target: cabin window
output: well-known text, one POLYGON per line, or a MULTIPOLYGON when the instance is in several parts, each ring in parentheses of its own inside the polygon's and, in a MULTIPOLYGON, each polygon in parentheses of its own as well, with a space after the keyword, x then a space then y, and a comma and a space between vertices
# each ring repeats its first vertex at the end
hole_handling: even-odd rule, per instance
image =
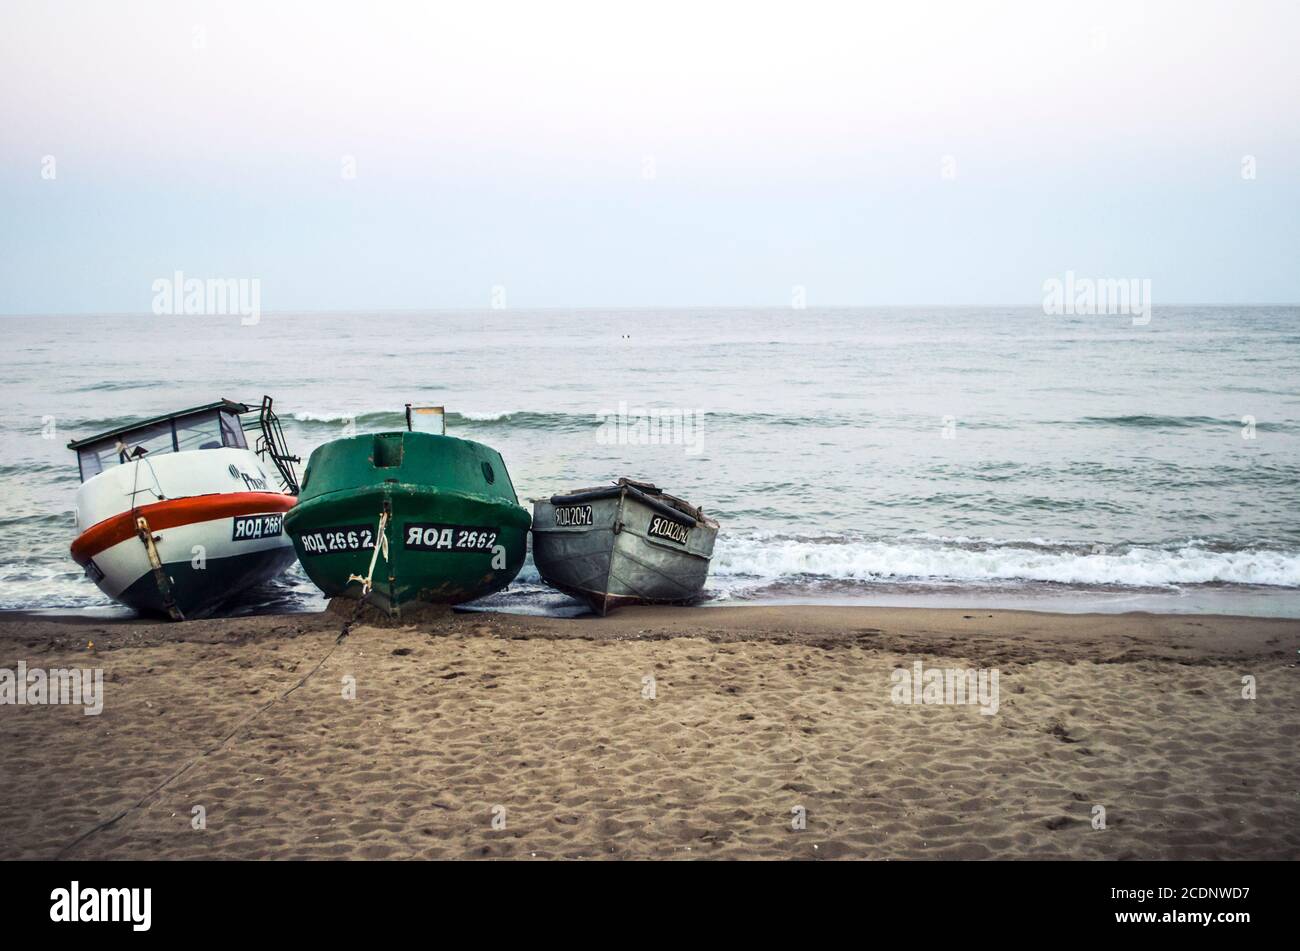
POLYGON ((131 431, 93 443, 78 450, 78 459, 83 481, 123 461, 123 449, 133 457, 138 448, 145 450, 145 454, 159 454, 173 451, 175 444, 171 421, 131 431))
POLYGON ((223 444, 223 428, 215 412, 178 418, 174 420, 176 435, 176 451, 184 451, 221 448, 223 444))
POLYGON ((248 448, 244 432, 238 416, 228 412, 219 413, 222 436, 222 444, 227 447, 244 449, 248 448))
POLYGON ((78 458, 81 478, 83 482, 102 472, 104 467, 98 451, 93 447, 88 447, 78 450, 78 458))
POLYGON ((175 450, 174 435, 171 422, 169 421, 120 434, 113 442, 116 462, 122 450, 117 447, 117 443, 122 443, 128 458, 134 458, 142 448, 146 454, 161 454, 175 450))
POLYGON ((226 412, 210 412, 178 418, 175 422, 177 451, 201 450, 227 447, 246 449, 247 444, 237 415, 226 412))
POLYGON ((205 450, 226 447, 248 449, 247 443, 237 414, 216 410, 173 419, 97 441, 77 450, 81 479, 85 481, 122 462, 122 446, 133 459, 138 448, 143 448, 148 456, 177 451, 205 450))

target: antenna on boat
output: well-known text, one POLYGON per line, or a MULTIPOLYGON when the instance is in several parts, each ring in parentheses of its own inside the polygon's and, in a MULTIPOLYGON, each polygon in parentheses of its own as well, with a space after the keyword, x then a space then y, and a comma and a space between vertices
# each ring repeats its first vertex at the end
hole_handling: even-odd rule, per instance
POLYGON ((405 403, 406 420, 408 431, 434 432, 433 426, 439 426, 438 434, 446 435, 445 407, 441 406, 420 407, 405 403), (416 426, 417 421, 420 424, 418 430, 416 426))
POLYGON ((261 405, 259 419, 261 434, 257 442, 256 451, 259 456, 269 456, 278 471, 282 486, 288 494, 299 495, 300 487, 293 465, 301 461, 299 457, 288 454, 286 441, 279 420, 273 410, 273 399, 268 395, 264 395, 261 405))

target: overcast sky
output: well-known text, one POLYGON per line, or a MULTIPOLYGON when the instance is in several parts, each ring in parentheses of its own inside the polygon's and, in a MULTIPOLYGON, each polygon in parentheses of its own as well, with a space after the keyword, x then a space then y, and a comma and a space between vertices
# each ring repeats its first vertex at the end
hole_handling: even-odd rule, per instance
POLYGON ((259 278, 263 310, 487 307, 499 285, 511 307, 789 305, 793 287, 804 286, 808 305, 1039 304, 1045 279, 1065 275, 1149 278, 1160 302, 1300 302, 1300 5, 1294 2, 948 3, 514 3, 22 2, 0 3, 0 313, 148 312, 157 277, 259 278))

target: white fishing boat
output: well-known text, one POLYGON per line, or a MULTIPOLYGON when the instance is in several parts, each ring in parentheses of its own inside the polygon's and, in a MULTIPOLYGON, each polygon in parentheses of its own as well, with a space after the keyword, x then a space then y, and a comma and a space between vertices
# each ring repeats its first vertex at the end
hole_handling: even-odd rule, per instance
POLYGON ((298 488, 293 457, 285 453, 283 436, 268 396, 260 407, 255 448, 250 450, 240 416, 253 411, 246 404, 223 400, 119 427, 67 445, 77 453, 82 483, 77 495, 76 518, 78 535, 71 545, 71 555, 106 595, 145 614, 163 614, 179 621, 209 613, 238 593, 281 574, 297 557, 283 526, 284 514, 294 504, 298 488), (264 463, 276 473, 274 481, 264 463))

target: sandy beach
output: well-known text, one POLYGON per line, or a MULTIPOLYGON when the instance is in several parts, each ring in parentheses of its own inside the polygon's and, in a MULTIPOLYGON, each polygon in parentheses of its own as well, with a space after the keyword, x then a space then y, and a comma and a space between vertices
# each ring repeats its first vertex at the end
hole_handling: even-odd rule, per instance
POLYGON ((169 623, 56 620, 10 615, 0 620, 0 668, 103 668, 103 710, 93 717, 75 705, 0 705, 5 764, 0 776, 0 858, 142 859, 147 858, 631 858, 965 859, 1300 858, 1298 621, 1253 618, 781 606, 710 609, 627 609, 607 618, 559 619, 459 612, 396 628, 357 624, 341 639, 342 621, 331 613, 169 623), (996 703, 900 703, 900 671, 915 672, 920 668, 996 672, 996 703), (1243 677, 1254 677, 1255 699, 1243 699, 1243 677))

